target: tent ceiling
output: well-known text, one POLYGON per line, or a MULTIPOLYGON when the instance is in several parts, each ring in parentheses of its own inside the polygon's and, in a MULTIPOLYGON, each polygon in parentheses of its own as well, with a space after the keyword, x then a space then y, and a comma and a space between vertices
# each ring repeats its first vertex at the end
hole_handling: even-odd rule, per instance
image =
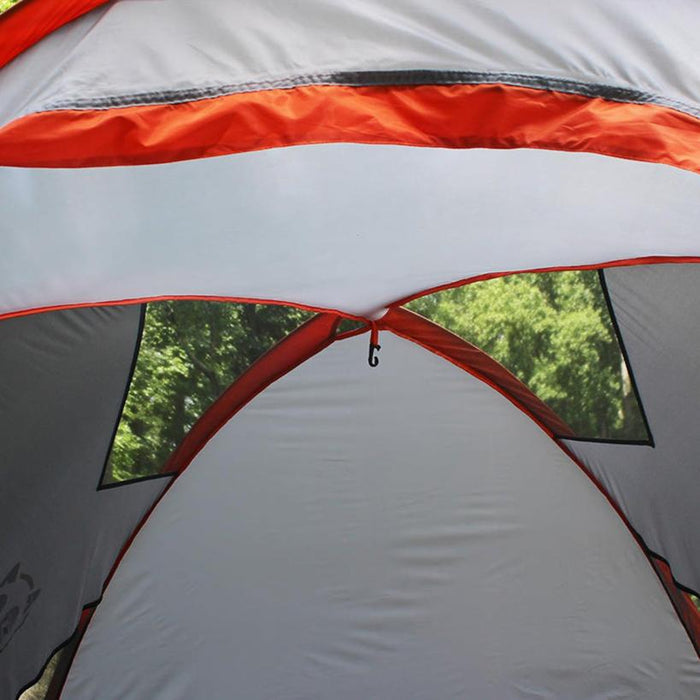
POLYGON ((581 265, 642 256, 686 256, 699 254, 700 180, 690 173, 665 166, 613 159, 595 155, 525 150, 520 151, 419 149, 354 145, 316 145, 153 166, 63 170, 3 169, 0 173, 0 208, 4 253, 0 260, 0 313, 53 305, 89 303, 165 295, 207 295, 280 300, 364 315, 377 313, 390 302, 433 286, 483 273, 554 266, 581 265))
POLYGON ((696 59, 696 39, 700 31, 700 7, 690 0, 675 0, 672 12, 666 5, 651 2, 630 4, 627 0, 571 0, 566 3, 524 3, 519 0, 501 0, 497 4, 446 0, 425 3, 372 0, 349 4, 340 0, 314 0, 302 3, 279 3, 272 0, 241 0, 226 5, 213 0, 167 2, 116 2, 62 28, 8 66, 0 78, 0 92, 8 95, 0 112, 0 122, 31 112, 112 98, 140 96, 139 102, 168 100, 168 93, 223 88, 234 91, 317 82, 336 83, 344 72, 413 70, 456 71, 492 74, 511 84, 528 84, 530 76, 577 81, 609 90, 628 89, 631 101, 656 101, 697 111, 700 91, 700 66, 696 59))

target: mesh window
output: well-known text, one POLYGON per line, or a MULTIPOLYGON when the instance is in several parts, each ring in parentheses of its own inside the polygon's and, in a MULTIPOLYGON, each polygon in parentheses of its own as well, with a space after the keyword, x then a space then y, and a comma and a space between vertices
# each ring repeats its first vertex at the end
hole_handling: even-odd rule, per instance
POLYGON ((567 271, 563 272, 518 274, 475 283, 425 296, 408 304, 408 308, 427 317, 482 349, 512 372, 565 421, 579 438, 632 442, 648 442, 649 438, 629 369, 625 362, 598 273, 594 271, 567 271))
POLYGON ((167 301, 147 304, 139 349, 126 400, 105 470, 103 484, 157 474, 188 431, 214 401, 261 355, 313 315, 307 312, 286 306, 200 301, 167 301))

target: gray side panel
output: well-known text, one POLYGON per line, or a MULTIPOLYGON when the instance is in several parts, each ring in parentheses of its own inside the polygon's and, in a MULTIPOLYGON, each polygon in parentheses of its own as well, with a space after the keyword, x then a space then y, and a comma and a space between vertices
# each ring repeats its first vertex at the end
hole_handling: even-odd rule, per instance
POLYGON ((696 591, 700 590, 700 367, 700 268, 696 265, 656 265, 606 271, 607 286, 656 447, 569 442, 569 446, 588 466, 612 495, 651 550, 667 559, 678 582, 696 591))
POLYGON ((178 700, 238 698, 249 700, 560 700, 696 700, 700 692, 700 662, 649 562, 612 508, 582 471, 526 416, 501 395, 448 362, 407 341, 382 332, 381 364, 374 370, 367 367, 367 336, 337 342, 269 387, 237 414, 203 449, 166 495, 128 551, 92 620, 69 675, 62 700, 178 700))
POLYGON ((166 483, 161 479, 98 492, 97 488, 128 377, 139 326, 139 306, 52 312, 0 322, 0 605, 4 627, 0 633, 0 698, 11 698, 37 675, 53 650, 72 634, 83 606, 98 599, 106 576, 118 552, 136 523, 166 483))

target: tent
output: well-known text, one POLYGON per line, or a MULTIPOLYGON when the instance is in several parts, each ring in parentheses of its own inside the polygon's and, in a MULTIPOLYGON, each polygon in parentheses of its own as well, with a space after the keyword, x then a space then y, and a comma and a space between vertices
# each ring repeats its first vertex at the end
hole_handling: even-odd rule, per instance
POLYGON ((36 680, 55 651, 64 648, 49 695, 64 700, 235 698, 687 699, 700 697, 700 619, 689 594, 700 592, 700 401, 700 6, 692 2, 461 0, 307 0, 303 3, 262 0, 25 0, 0 18, 0 557, 0 697, 13 699, 36 680), (594 270, 603 282, 610 315, 644 419, 643 438, 621 441, 579 434, 513 374, 479 348, 405 307, 410 300, 513 273, 594 270), (158 473, 111 484, 102 479, 139 354, 145 306, 163 300, 285 305, 313 315, 254 363, 205 409, 158 473))

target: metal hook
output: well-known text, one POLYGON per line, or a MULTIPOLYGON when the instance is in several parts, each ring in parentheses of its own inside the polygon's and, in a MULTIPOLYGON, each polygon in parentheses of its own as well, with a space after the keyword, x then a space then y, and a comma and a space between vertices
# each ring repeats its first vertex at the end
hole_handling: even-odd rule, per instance
POLYGON ((368 362, 370 367, 374 367, 378 366, 379 362, 379 358, 374 354, 379 351, 381 348, 380 344, 370 343, 369 347, 369 351, 368 362))

